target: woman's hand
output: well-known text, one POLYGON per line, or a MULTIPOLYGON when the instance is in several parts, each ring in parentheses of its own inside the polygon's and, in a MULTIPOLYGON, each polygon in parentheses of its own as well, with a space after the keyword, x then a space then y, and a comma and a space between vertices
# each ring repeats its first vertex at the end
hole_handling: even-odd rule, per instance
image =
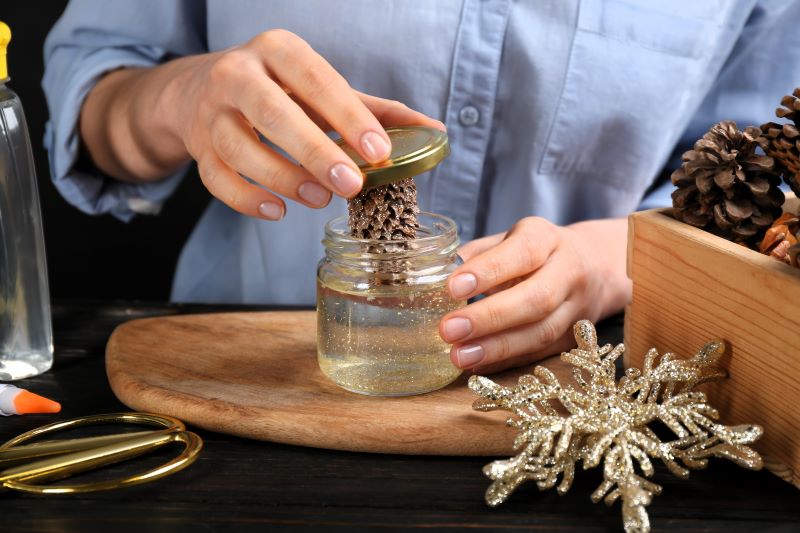
POLYGON ((327 206, 333 193, 352 198, 362 188, 362 176, 354 162, 325 134, 334 129, 367 161, 380 162, 390 154, 390 144, 383 125, 423 124, 444 129, 443 124, 396 102, 356 92, 338 72, 299 37, 282 29, 264 32, 244 45, 219 52, 181 58, 152 69, 125 69, 110 73, 92 90, 82 112, 81 132, 97 165, 122 180, 144 181, 162 178, 192 157, 197 161, 201 179, 210 192, 229 206, 246 215, 277 220, 285 215, 285 204, 278 194, 314 208, 327 206), (117 145, 104 153, 103 141, 90 127, 99 118, 112 122, 102 109, 123 114, 119 119, 132 122, 109 141, 117 145), (299 165, 259 141, 258 132, 290 155, 299 165), (259 185, 248 182, 239 174, 249 177, 259 185))
POLYGON ((521 220, 506 233, 493 235, 467 243, 459 252, 466 262, 450 277, 448 287, 453 298, 465 299, 481 294, 487 296, 462 309, 449 313, 440 323, 440 336, 453 345, 450 357, 456 366, 482 373, 488 373, 533 362, 572 346, 571 327, 576 321, 586 318, 595 321, 622 310, 630 296, 630 284, 625 272, 625 257, 627 224, 625 219, 589 221, 564 227, 555 226, 543 219, 531 217, 521 220))

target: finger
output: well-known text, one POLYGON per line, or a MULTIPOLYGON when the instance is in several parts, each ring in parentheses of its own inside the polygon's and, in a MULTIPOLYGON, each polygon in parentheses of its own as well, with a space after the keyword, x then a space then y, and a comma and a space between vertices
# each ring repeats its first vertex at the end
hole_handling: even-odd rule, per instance
MULTIPOLYGON (((389 100, 355 91, 357 95, 384 127, 415 125, 428 126, 446 132, 446 127, 444 123, 412 109, 401 102, 393 100, 389 100)), ((312 107, 301 100, 294 94, 290 92, 290 96, 301 108, 322 130, 327 132, 334 131, 333 127, 312 107)))
POLYGON ((249 183, 208 150, 198 162, 198 169, 202 181, 211 194, 233 209, 245 215, 270 220, 281 220, 285 213, 285 205, 280 198, 256 185, 249 183))
POLYGON ((380 123, 345 80, 325 59, 314 51, 304 40, 290 32, 282 31, 269 31, 256 39, 256 45, 261 47, 263 59, 268 70, 296 95, 314 109, 367 161, 375 163, 385 160, 391 153, 391 144, 389 138, 380 123))
POLYGON ((358 193, 363 185, 363 176, 354 163, 302 110, 276 83, 264 74, 248 75, 232 94, 238 94, 238 106, 247 120, 265 137, 282 148, 314 176, 324 186, 344 197, 351 197, 358 193))
POLYGON ((502 361, 484 366, 474 367, 469 370, 473 373, 482 375, 495 373, 503 371, 507 369, 529 365, 557 355, 574 347, 575 343, 574 338, 566 334, 562 339, 553 344, 550 348, 509 358, 502 361))
POLYGON ((491 296, 498 293, 505 291, 515 286, 525 278, 516 278, 495 286, 490 289, 486 290, 482 293, 485 296, 491 296))
POLYGON ((274 192, 314 208, 321 208, 328 204, 331 198, 330 191, 318 183, 315 177, 303 168, 292 163, 263 144, 247 122, 239 115, 232 113, 221 113, 215 117, 211 133, 211 142, 220 159, 237 172, 250 178, 274 192))
POLYGON ((470 241, 459 247, 458 254, 465 262, 485 251, 496 246, 506 238, 506 232, 497 234, 470 241))
POLYGON ((290 93, 289 96, 316 125, 323 131, 327 133, 334 131, 334 128, 314 109, 296 96, 290 93))
POLYGON ((558 309, 570 295, 572 285, 571 270, 554 256, 533 275, 509 289, 494 294, 446 315, 439 324, 440 335, 448 343, 463 342, 478 338, 522 325, 540 321, 558 309))
POLYGON ((433 127, 442 131, 446 131, 446 127, 444 123, 412 109, 403 103, 378 97, 357 91, 355 91, 358 96, 371 112, 383 126, 394 126, 417 125, 433 127))
POLYGON ((448 286, 451 296, 456 299, 465 299, 477 295, 505 282, 530 274, 542 266, 556 248, 558 238, 555 227, 543 219, 531 217, 524 219, 515 225, 504 240, 496 246, 485 251, 472 258, 456 269, 448 281, 448 286))
POLYGON ((509 358, 501 362, 490 365, 473 367, 467 370, 470 373, 476 375, 486 375, 503 371, 507 369, 522 367, 545 359, 550 356, 545 352, 535 352, 509 358))
POLYGON ((325 187, 344 197, 351 197, 358 193, 363 185, 363 176, 353 161, 315 124, 277 83, 268 76, 260 62, 242 53, 230 52, 216 62, 210 75, 214 84, 224 88, 221 104, 240 111, 248 122, 265 137, 282 148, 316 178, 325 187))
POLYGON ((560 347, 562 342, 570 339, 570 325, 574 322, 575 310, 572 302, 567 302, 545 319, 535 323, 516 327, 463 344, 454 345, 451 350, 451 361, 460 368, 488 367, 524 354, 541 353, 552 354, 560 347))

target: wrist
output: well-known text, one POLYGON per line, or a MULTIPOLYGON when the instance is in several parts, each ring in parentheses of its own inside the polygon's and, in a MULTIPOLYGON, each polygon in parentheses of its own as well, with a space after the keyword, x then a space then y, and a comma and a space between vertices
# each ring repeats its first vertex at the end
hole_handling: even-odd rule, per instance
POLYGON ((81 111, 80 130, 82 141, 94 165, 106 174, 122 181, 134 182, 156 181, 170 175, 189 160, 187 151, 175 133, 174 126, 178 121, 172 112, 165 112, 161 100, 164 78, 160 67, 148 68, 124 68, 106 74, 91 91, 85 101, 81 111))
POLYGON ((188 108, 191 99, 192 78, 200 56, 190 56, 172 60, 153 69, 153 76, 150 82, 150 87, 143 92, 154 96, 151 106, 153 110, 152 117, 154 127, 164 141, 169 143, 169 146, 184 153, 185 157, 189 157, 185 141, 186 137, 186 128, 191 127, 190 114, 188 108))
POLYGON ((622 311, 629 302, 631 295, 631 283, 627 275, 626 261, 627 249, 627 218, 605 219, 579 222, 564 227, 576 236, 580 254, 586 258, 590 278, 589 285, 596 284, 598 297, 597 307, 598 319, 607 317, 622 311))
POLYGON ((146 134, 145 141, 154 145, 152 153, 156 166, 167 167, 174 170, 192 159, 186 146, 187 128, 192 128, 189 109, 192 67, 194 56, 174 60, 154 68, 148 77, 142 81, 145 86, 138 92, 141 96, 134 120, 146 120, 148 124, 136 129, 146 134))

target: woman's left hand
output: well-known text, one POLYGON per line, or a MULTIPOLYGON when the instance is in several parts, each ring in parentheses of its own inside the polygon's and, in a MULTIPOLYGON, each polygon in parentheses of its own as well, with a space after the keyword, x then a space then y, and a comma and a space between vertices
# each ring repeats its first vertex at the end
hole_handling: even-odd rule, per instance
POLYGON ((452 345, 451 358, 456 366, 482 373, 489 373, 530 363, 567 349, 574 344, 571 326, 580 319, 598 320, 622 310, 630 297, 630 285, 625 269, 627 223, 625 218, 589 221, 561 227, 536 216, 520 220, 507 232, 486 237, 466 243, 459 252, 465 261, 449 279, 448 288, 453 299, 466 299, 483 293, 486 297, 446 315, 439 325, 440 336, 452 345))

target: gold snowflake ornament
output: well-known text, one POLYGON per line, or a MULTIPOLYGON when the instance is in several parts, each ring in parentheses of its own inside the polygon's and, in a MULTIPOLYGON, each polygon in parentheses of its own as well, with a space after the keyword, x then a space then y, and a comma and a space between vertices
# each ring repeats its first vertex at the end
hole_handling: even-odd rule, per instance
POLYGON ((624 344, 598 346, 595 326, 585 319, 575 324, 574 332, 578 347, 560 356, 562 360, 571 364, 578 387, 562 386, 551 371, 537 366, 533 375, 522 376, 516 387, 504 387, 484 377, 474 376, 468 381, 470 389, 480 395, 472 407, 480 411, 505 410, 517 415, 507 423, 519 431, 514 443, 519 454, 507 460, 494 461, 484 468, 484 473, 493 481, 486 493, 486 502, 493 507, 503 503, 517 487, 526 481, 535 481, 540 490, 556 487, 560 495, 569 491, 579 460, 586 470, 603 463, 604 480, 591 496, 595 503, 603 499, 608 506, 621 499, 624 527, 626 532, 647 532, 650 528, 646 507, 661 490, 660 486, 647 479, 654 471, 651 459, 661 460, 672 473, 686 479, 691 469, 703 468, 711 456, 728 459, 744 467, 756 470, 762 467, 762 457, 748 446, 763 434, 762 427, 755 425, 727 426, 717 423, 718 412, 708 404, 705 393, 693 390, 699 384, 725 375, 713 365, 725 351, 722 342, 707 343, 692 359, 682 360, 669 353, 660 358, 654 348, 647 353, 641 370, 630 367, 617 383, 615 376, 615 362, 624 352, 624 344), (672 440, 662 441, 648 425, 660 421, 675 435, 672 440), (555 410, 558 403, 567 411, 566 417, 555 410))

